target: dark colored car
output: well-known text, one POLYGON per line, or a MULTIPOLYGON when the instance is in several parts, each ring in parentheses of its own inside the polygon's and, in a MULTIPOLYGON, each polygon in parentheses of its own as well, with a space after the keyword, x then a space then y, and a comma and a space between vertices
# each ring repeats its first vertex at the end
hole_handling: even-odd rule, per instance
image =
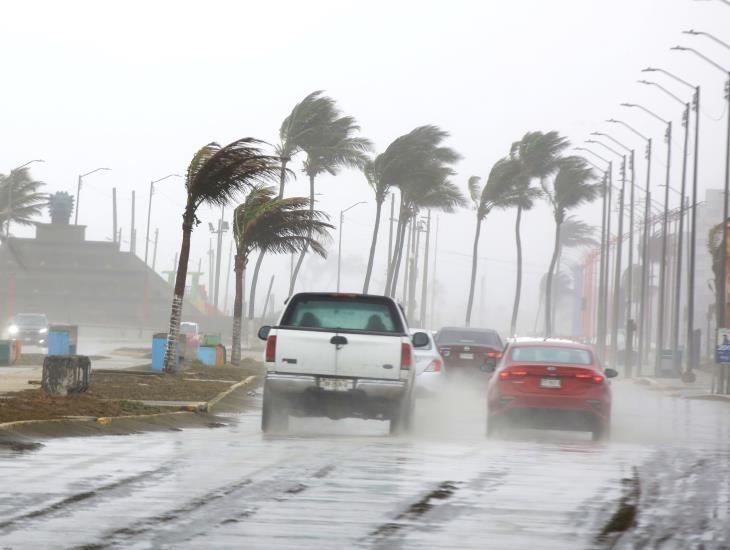
POLYGON ((607 379, 618 375, 614 369, 602 368, 592 348, 586 345, 562 340, 519 341, 509 343, 499 364, 489 368, 496 369, 487 389, 488 415, 487 434, 492 435, 506 427, 524 427, 548 429, 591 431, 594 440, 602 439, 609 434, 611 411, 611 389, 607 379))
POLYGON ((48 329, 49 325, 48 320, 45 314, 25 313, 18 313, 11 321, 8 326, 7 331, 10 338, 19 340, 25 344, 41 346, 47 346, 48 329))
POLYGON ((489 329, 454 327, 444 327, 437 333, 435 340, 437 347, 445 362, 450 376, 467 375, 478 375, 485 376, 487 362, 498 360, 501 356, 504 345, 498 333, 494 330, 489 329))

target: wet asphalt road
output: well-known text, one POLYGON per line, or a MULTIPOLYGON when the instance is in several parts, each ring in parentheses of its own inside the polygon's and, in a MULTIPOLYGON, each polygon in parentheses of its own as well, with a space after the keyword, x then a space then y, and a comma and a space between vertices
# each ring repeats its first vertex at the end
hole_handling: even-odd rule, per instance
POLYGON ((610 443, 591 443, 587 434, 525 431, 500 441, 485 440, 483 400, 459 393, 441 401, 419 400, 416 435, 390 439, 385 422, 293 420, 291 435, 263 437, 259 430, 259 398, 252 398, 248 410, 228 413, 220 427, 130 435, 47 440, 39 450, 26 452, 0 451, 0 548, 560 548, 730 548, 730 403, 678 399, 624 382, 614 383, 614 427, 610 443))

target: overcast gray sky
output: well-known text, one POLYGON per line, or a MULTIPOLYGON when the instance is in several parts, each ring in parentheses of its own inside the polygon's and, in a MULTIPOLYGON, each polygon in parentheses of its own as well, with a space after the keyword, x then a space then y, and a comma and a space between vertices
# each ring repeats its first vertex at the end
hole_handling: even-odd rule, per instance
MULTIPOLYGON (((3 23, 0 44, 3 81, 0 105, 0 173, 36 157, 47 162, 33 166, 33 174, 48 184, 47 191, 65 190, 75 194, 77 175, 103 165, 113 169, 89 176, 82 192, 80 223, 88 224, 89 239, 111 239, 111 188, 119 192, 120 223, 128 240, 131 190, 137 190, 138 252, 142 253, 149 181, 173 173, 183 174, 194 151, 209 141, 224 143, 249 135, 275 144, 280 123, 296 102, 312 90, 325 89, 347 114, 354 115, 380 152, 398 136, 421 124, 437 124, 451 133, 449 143, 464 156, 455 181, 465 189, 469 175, 486 176, 492 166, 526 130, 557 130, 579 144, 592 130, 609 130, 603 119, 621 116, 657 142, 654 188, 658 195, 666 156, 659 122, 619 107, 621 101, 641 102, 679 124, 680 106, 658 93, 635 83, 646 65, 662 66, 703 87, 701 189, 722 186, 724 133, 723 75, 690 54, 668 51, 673 44, 693 45, 730 68, 730 52, 703 38, 680 35, 681 30, 695 27, 730 41, 730 9, 719 1, 665 0, 333 1, 203 2, 4 1, 0 10, 3 23)), ((346 214, 345 290, 360 289, 375 204, 361 174, 348 171, 318 180, 319 206, 337 219, 339 210, 359 200, 370 201, 346 214)), ((513 212, 495 213, 485 224, 480 254, 487 287, 484 312, 477 311, 478 321, 502 329, 508 324, 514 283, 513 212)), ((466 301, 474 213, 466 209, 455 215, 440 215, 439 278, 445 292, 440 299, 443 322, 461 322, 466 301)), ((545 205, 525 217, 525 306, 520 325, 527 329, 534 318, 538 278, 546 270, 552 243, 552 222, 545 205)), ((170 179, 158 185, 151 228, 160 228, 159 269, 170 269, 180 241, 180 219, 184 198, 183 180, 170 179)), ((206 225, 218 216, 205 209, 193 238, 192 263, 205 256, 210 236, 206 225)), ((264 261, 263 279, 276 272, 276 299, 285 297, 288 260, 281 258, 264 261)), ((599 224, 597 207, 587 207, 577 214, 590 223, 599 224)), ((377 266, 382 272, 388 235, 382 232, 377 266)), ((289 193, 307 193, 305 177, 288 187, 289 193)), ((302 282, 320 285, 329 282, 306 274, 302 282)), ((640 145, 629 134, 616 129, 616 137, 640 145)), ((660 80, 683 97, 689 94, 669 81, 660 80)), ((380 290, 382 275, 376 275, 376 290, 380 290)), ((677 136, 675 154, 679 156, 681 140, 677 136)))

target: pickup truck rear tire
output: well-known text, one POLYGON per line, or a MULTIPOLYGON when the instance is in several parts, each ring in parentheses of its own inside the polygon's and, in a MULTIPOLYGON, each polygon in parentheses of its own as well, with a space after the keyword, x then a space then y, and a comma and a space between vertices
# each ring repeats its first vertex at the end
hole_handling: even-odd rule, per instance
POLYGON ((280 396, 270 390, 266 381, 264 385, 262 411, 261 429, 264 433, 281 432, 286 432, 288 429, 289 419, 289 415, 285 407, 286 403, 280 396))
POLYGON ((414 411, 414 399, 410 392, 400 398, 393 416, 390 421, 389 430, 390 435, 397 435, 407 433, 411 431, 412 427, 414 411))

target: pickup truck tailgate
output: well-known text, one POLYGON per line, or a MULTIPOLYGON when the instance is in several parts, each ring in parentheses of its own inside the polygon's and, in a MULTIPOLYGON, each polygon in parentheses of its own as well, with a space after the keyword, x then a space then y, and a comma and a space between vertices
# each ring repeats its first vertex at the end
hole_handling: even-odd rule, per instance
POLYGON ((324 375, 336 375, 336 346, 329 341, 335 334, 331 332, 290 329, 279 327, 277 330, 276 371, 284 373, 319 374, 324 375))
POLYGON ((382 335, 347 333, 339 333, 347 340, 347 344, 341 345, 337 351, 337 376, 347 376, 397 380, 400 376, 402 337, 398 335, 382 335))

